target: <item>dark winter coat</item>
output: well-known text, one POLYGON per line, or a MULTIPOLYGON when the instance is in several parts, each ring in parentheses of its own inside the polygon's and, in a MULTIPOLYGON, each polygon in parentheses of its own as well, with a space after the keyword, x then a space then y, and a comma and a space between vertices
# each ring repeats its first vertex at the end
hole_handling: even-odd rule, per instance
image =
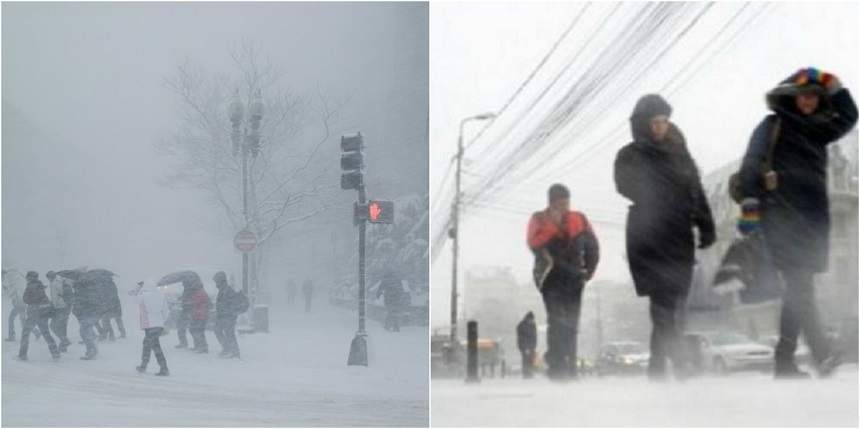
MULTIPOLYGON (((774 113, 765 117, 753 132, 741 169, 741 180, 744 197, 758 197, 761 204, 761 221, 767 242, 777 267, 804 267, 815 272, 825 272, 828 264, 830 220, 827 190, 827 168, 828 156, 827 145, 839 139, 854 127, 858 118, 858 110, 848 90, 843 88, 831 95, 822 92, 818 112, 808 116, 801 114, 796 107, 793 93, 780 91, 787 85, 782 85, 769 93, 766 101, 774 113), (761 185, 761 164, 765 160, 773 129, 778 117, 780 124, 778 137, 773 153, 772 167, 778 177, 778 188, 765 194, 761 185)), ((786 84, 792 81, 793 77, 782 82, 786 84)))
POLYGON ((671 113, 671 107, 659 95, 644 96, 637 104, 631 119, 633 142, 623 147, 618 153, 615 161, 614 176, 617 191, 633 203, 629 208, 626 229, 626 246, 628 261, 638 296, 660 294, 683 295, 689 290, 694 262, 695 248, 693 227, 697 227, 703 240, 711 243, 716 232, 710 209, 704 194, 698 170, 686 147, 683 135, 675 125, 671 123, 665 142, 654 142, 650 128, 650 121, 655 115, 671 113))
POLYGON ((230 318, 238 316, 240 313, 240 293, 236 291, 226 283, 222 285, 218 284, 218 293, 216 297, 216 317, 221 318, 230 318))
POLYGON ((28 279, 26 287, 23 296, 24 303, 30 306, 42 306, 46 305, 50 307, 51 303, 46 292, 46 287, 39 279, 28 279))
POLYGON ((100 284, 100 279, 86 279, 75 282, 75 301, 73 307, 73 312, 78 319, 96 317, 101 317, 103 312, 104 302, 103 290, 100 284))
POLYGON ((122 316, 122 312, 121 303, 118 292, 118 288, 112 278, 106 278, 101 282, 104 295, 105 311, 104 316, 114 318, 118 318, 122 316))
POLYGON ((534 350, 537 344, 537 328, 534 319, 529 320, 527 317, 517 324, 517 343, 519 351, 534 350))

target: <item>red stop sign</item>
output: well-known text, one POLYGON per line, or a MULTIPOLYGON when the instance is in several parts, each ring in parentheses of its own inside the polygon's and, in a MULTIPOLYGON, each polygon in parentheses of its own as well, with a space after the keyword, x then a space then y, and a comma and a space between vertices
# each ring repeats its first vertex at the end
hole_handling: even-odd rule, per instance
POLYGON ((238 232, 234 238, 234 246, 242 252, 249 252, 253 251, 256 247, 257 243, 257 239, 255 234, 251 231, 247 230, 243 230, 238 232))

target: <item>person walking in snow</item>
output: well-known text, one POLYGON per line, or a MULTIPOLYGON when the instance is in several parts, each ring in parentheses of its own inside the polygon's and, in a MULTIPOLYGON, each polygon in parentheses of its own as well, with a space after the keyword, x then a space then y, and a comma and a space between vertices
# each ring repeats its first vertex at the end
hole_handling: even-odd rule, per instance
POLYGON ((135 368, 140 374, 145 372, 152 354, 154 354, 161 369, 154 375, 161 376, 169 375, 167 361, 160 344, 160 337, 164 331, 164 324, 169 312, 165 295, 160 287, 149 285, 139 282, 136 290, 130 292, 136 299, 139 308, 140 326, 144 333, 141 364, 135 368))
POLYGON ((766 97, 767 107, 773 112, 765 117, 754 130, 740 170, 741 205, 742 213, 738 226, 743 235, 761 230, 777 270, 781 273, 785 285, 779 329, 780 335, 775 351, 775 378, 806 378, 810 375, 798 369, 794 359, 799 333, 803 333, 812 353, 814 365, 821 377, 829 376, 840 363, 841 357, 822 331, 814 295, 813 275, 827 271, 829 255, 830 217, 827 184, 828 145, 838 140, 854 127, 858 119, 858 110, 850 93, 835 75, 812 68, 804 68, 794 73, 769 92, 766 97))
POLYGON ((527 244, 535 256, 534 275, 535 283, 542 295, 548 318, 546 362, 548 366, 547 375, 554 380, 574 379, 578 376, 577 335, 582 295, 586 282, 592 278, 599 261, 599 246, 596 236, 585 214, 570 209, 570 192, 563 184, 554 184, 548 190, 548 208, 533 214, 529 222, 527 233, 527 244))
POLYGON ((100 341, 107 339, 112 342, 117 340, 112 326, 112 321, 115 321, 119 334, 119 338, 122 339, 126 337, 126 333, 122 319, 122 308, 117 286, 111 277, 106 277, 103 282, 104 290, 104 299, 105 307, 101 322, 102 327, 100 341))
POLYGON ((293 279, 287 280, 287 302, 289 306, 293 306, 295 302, 298 291, 298 287, 293 279))
POLYGON ((38 278, 38 273, 34 271, 29 271, 26 276, 27 284, 23 297, 24 304, 27 304, 27 317, 23 328, 18 358, 22 360, 26 361, 28 356, 29 336, 35 326, 38 326, 49 348, 50 353, 54 359, 59 359, 60 353, 58 348, 50 332, 48 324, 52 311, 51 301, 45 291, 46 287, 38 278))
POLYGON ((527 379, 533 377, 533 366, 537 343, 537 329, 533 313, 530 310, 518 324, 516 328, 517 340, 517 345, 522 357, 522 376, 527 379))
POLYGON ((652 328, 648 374, 651 379, 658 380, 667 377, 667 360, 671 360, 678 376, 685 376, 684 361, 680 343, 682 333, 683 313, 692 279, 695 252, 694 227, 699 231, 699 249, 709 248, 716 240, 715 229, 709 205, 705 196, 697 167, 687 148, 685 140, 679 128, 669 120, 673 108, 659 95, 648 94, 639 99, 630 118, 633 141, 620 149, 615 159, 614 176, 617 191, 632 202, 628 213, 626 229, 626 246, 628 260, 637 295, 649 297, 652 328))
POLYGON ((54 271, 50 271, 45 275, 49 281, 49 296, 52 306, 52 310, 50 320, 50 327, 59 340, 59 350, 64 353, 67 352, 70 342, 67 335, 67 328, 72 306, 74 301, 74 291, 72 281, 59 276, 54 271))
POLYGON ((388 268, 384 273, 377 291, 376 298, 383 297, 387 313, 384 323, 384 329, 392 331, 399 332, 400 328, 400 319, 406 296, 400 277, 394 269, 388 268))
POLYGON ((218 271, 213 278, 218 289, 218 293, 216 299, 216 318, 215 331, 216 337, 221 345, 222 350, 218 357, 227 358, 240 358, 240 353, 239 347, 236 335, 236 324, 238 315, 247 310, 248 299, 239 292, 235 291, 228 283, 226 274, 222 271, 218 271))
POLYGON ((190 320, 189 331, 193 339, 194 345, 192 350, 198 353, 208 353, 208 344, 206 338, 205 332, 209 317, 209 311, 212 306, 210 298, 204 289, 203 284, 198 278, 188 285, 189 294, 185 297, 185 304, 190 310, 189 316, 190 320))
POLYGON ((311 279, 306 279, 302 287, 302 291, 304 299, 305 305, 305 312, 310 312, 311 310, 312 303, 314 292, 315 285, 311 279))
POLYGON ((96 345, 96 340, 97 336, 95 331, 104 312, 103 299, 103 288, 100 283, 102 279, 88 277, 79 280, 74 283, 75 298, 74 303, 72 308, 72 312, 78 320, 80 328, 80 335, 86 347, 86 354, 80 359, 85 360, 94 360, 98 352, 96 345))
POLYGON ((12 342, 16 341, 15 323, 15 319, 18 318, 22 327, 25 323, 26 315, 26 305, 23 300, 22 296, 26 281, 22 275, 17 270, 11 269, 2 269, 2 283, 3 293, 8 299, 12 307, 7 320, 8 325, 7 336, 5 341, 12 342))

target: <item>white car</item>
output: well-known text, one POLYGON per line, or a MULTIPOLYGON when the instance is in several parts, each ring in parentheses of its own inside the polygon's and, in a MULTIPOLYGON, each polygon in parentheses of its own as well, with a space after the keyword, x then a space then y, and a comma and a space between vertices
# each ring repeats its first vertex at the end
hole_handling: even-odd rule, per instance
POLYGON ((773 348, 755 341, 743 334, 736 332, 710 332, 706 333, 689 333, 684 336, 689 341, 699 340, 699 347, 695 359, 699 361, 704 368, 719 374, 723 374, 732 371, 753 369, 764 370, 769 370, 773 368, 774 358, 774 352, 773 348))

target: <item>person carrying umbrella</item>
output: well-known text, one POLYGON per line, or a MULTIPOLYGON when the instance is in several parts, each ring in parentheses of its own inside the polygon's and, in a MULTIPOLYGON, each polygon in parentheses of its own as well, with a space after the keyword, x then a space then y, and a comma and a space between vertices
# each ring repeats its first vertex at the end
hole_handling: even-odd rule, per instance
POLYGON ((75 316, 79 321, 81 338, 86 346, 86 354, 80 359, 85 360, 94 360, 98 352, 95 341, 97 337, 95 332, 103 313, 103 289, 101 285, 102 276, 86 272, 79 275, 79 280, 75 282, 75 300, 72 311, 75 316))

